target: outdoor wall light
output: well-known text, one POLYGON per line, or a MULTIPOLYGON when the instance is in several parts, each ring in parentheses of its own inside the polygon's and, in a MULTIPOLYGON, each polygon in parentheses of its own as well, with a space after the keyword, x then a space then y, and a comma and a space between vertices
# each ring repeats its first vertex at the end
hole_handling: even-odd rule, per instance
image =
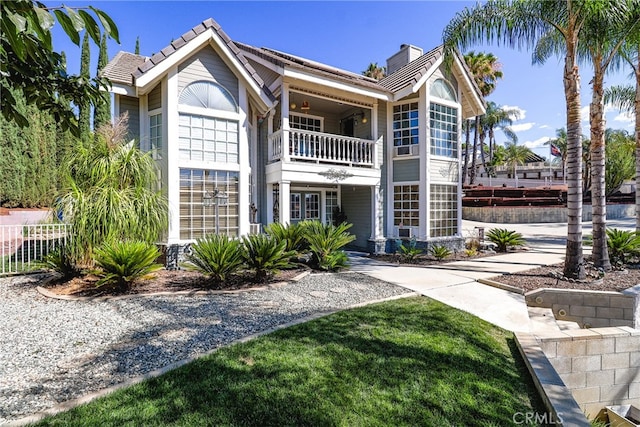
POLYGON ((295 110, 297 106, 295 102, 291 102, 290 105, 290 110, 295 110))
POLYGON ((216 188, 212 193, 206 190, 203 196, 202 201, 204 207, 208 207, 215 206, 215 233, 219 235, 219 206, 226 206, 228 203, 229 196, 223 192, 216 188))
POLYGON ((302 104, 300 108, 305 111, 309 110, 310 108, 310 104, 309 102, 305 100, 302 104))

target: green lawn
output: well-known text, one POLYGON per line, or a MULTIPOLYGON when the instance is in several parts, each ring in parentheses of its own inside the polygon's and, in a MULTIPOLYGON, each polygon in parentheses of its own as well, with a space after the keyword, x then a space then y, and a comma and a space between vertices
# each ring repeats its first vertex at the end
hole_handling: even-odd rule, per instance
POLYGON ((225 348, 214 354, 162 376, 142 383, 44 421, 40 425, 87 425, 114 426, 167 425, 352 426, 512 426, 514 413, 545 412, 517 350, 512 335, 477 318, 424 297, 415 297, 382 303, 346 311, 270 334, 249 342, 225 348))

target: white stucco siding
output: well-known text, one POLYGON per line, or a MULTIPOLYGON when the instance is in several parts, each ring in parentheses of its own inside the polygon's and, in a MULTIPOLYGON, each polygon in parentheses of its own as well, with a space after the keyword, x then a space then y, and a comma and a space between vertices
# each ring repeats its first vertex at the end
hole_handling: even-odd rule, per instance
POLYGON ((181 64, 178 69, 178 91, 180 92, 191 83, 202 80, 213 81, 221 85, 228 90, 237 102, 239 98, 239 84, 238 79, 232 71, 224 62, 221 58, 209 45, 195 53, 181 64))

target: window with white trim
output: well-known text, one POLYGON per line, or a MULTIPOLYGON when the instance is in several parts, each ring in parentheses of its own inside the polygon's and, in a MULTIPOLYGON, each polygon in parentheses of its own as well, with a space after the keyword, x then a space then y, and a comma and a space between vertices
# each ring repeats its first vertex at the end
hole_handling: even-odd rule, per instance
POLYGON ((306 130, 318 132, 323 132, 323 117, 304 115, 295 114, 291 113, 289 119, 290 127, 294 129, 306 130))
POLYGON ((458 198, 457 185, 437 184, 430 184, 430 237, 437 237, 454 236, 458 230, 458 198))
POLYGON ((162 114, 160 113, 158 114, 154 114, 149 116, 150 123, 149 132, 149 149, 151 150, 153 159, 158 160, 162 159, 161 153, 162 147, 162 114))
POLYGON ((398 146, 418 144, 419 140, 419 126, 418 103, 414 102, 393 106, 393 140, 394 146, 398 146))
POLYGON ((180 217, 180 238, 186 240, 193 240, 215 232, 215 206, 207 207, 203 206, 203 197, 207 191, 211 194, 217 189, 225 193, 228 197, 226 204, 218 206, 218 217, 220 234, 225 234, 233 236, 237 236, 239 232, 238 218, 239 204, 239 176, 238 172, 180 168, 180 201, 179 205, 180 217))
POLYGON ((430 95, 436 97, 446 100, 455 102, 457 99, 455 92, 448 82, 442 79, 438 79, 431 85, 430 95))
POLYGON ((302 213, 301 200, 301 193, 290 193, 290 220, 298 220, 302 219, 301 217, 302 213))
POLYGON ((432 155, 443 156, 453 158, 457 158, 458 152, 458 109, 454 107, 443 105, 432 102, 430 104, 430 151, 432 155))
POLYGON ((334 216, 335 211, 339 208, 338 201, 338 193, 335 191, 327 191, 325 198, 325 215, 327 224, 333 224, 334 216))
POLYGON ((394 185, 394 225, 402 227, 415 227, 419 226, 419 184, 409 184, 407 185, 394 185))
POLYGON ((204 161, 239 164, 238 151, 239 139, 238 122, 234 120, 179 113, 179 151, 181 160, 204 161))

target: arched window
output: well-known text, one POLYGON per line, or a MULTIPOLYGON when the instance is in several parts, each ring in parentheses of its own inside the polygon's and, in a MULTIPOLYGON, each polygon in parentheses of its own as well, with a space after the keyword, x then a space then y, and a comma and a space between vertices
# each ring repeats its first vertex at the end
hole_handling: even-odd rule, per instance
POLYGON ((188 85, 181 93, 179 97, 179 104, 196 107, 233 112, 238 112, 238 107, 232 95, 222 86, 216 83, 208 81, 198 81, 188 85))
POLYGON ((430 93, 432 96, 451 101, 455 102, 457 99, 455 92, 451 86, 443 79, 438 79, 432 84, 430 93))

